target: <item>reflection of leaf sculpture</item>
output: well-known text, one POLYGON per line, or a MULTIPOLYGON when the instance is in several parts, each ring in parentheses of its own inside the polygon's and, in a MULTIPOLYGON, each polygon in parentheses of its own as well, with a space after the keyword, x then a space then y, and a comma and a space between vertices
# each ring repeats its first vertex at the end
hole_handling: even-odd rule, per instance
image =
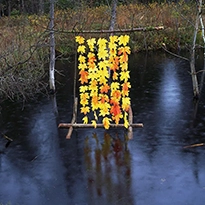
MULTIPOLYGON (((128 69, 128 56, 130 53, 130 48, 131 47, 127 46, 130 37, 127 35, 122 35, 120 36, 110 36, 109 41, 103 38, 99 38, 97 41, 95 38, 88 39, 86 42, 83 37, 79 36, 76 37, 76 42, 79 44, 77 50, 79 54, 78 60, 79 62, 78 68, 79 68, 80 81, 81 85, 79 89, 80 93, 80 101, 81 107, 80 109, 82 114, 87 115, 92 109, 94 116, 95 120, 90 120, 94 127, 97 127, 98 115, 103 117, 102 122, 105 128, 105 129, 109 129, 111 120, 118 124, 122 118, 125 128, 129 127, 128 116, 128 112, 130 105, 129 90, 131 87, 129 80, 130 76, 128 69), (97 53, 93 52, 97 49, 97 53), (112 79, 111 83, 108 79, 112 79), (88 48, 87 55, 86 52, 88 48)), ((83 119, 83 123, 88 123, 88 118, 86 115, 83 119)))

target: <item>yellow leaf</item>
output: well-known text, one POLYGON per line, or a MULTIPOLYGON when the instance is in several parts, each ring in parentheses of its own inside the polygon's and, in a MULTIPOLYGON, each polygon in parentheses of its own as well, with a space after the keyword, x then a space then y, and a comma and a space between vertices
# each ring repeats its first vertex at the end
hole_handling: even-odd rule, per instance
POLYGON ((103 119, 103 124, 105 129, 109 129, 110 125, 110 121, 112 120, 107 117, 106 117, 104 118, 103 119))
POLYGON ((128 67, 128 63, 126 62, 125 62, 120 65, 120 66, 122 70, 123 71, 127 71, 128 67))
POLYGON ((114 35, 109 37, 111 43, 117 42, 118 38, 119 37, 114 35))
POLYGON ((94 50, 94 46, 96 42, 96 39, 94 38, 90 38, 92 39, 88 39, 87 42, 88 45, 90 50, 93 52, 94 50))
POLYGON ((104 61, 100 61, 98 64, 99 68, 102 69, 104 68, 105 70, 108 66, 108 61, 106 60, 102 60, 104 61))
POLYGON ((87 67, 88 66, 84 63, 80 63, 78 66, 79 69, 81 70, 85 70, 87 67))
POLYGON ((80 63, 85 63, 86 61, 86 60, 85 56, 81 55, 79 55, 78 60, 80 63))
POLYGON ((83 113, 85 115, 90 112, 90 108, 87 106, 83 107, 81 107, 81 113, 83 113))
POLYGON ((112 82, 111 85, 111 90, 118 90, 120 85, 118 82, 112 82))
POLYGON ((131 103, 130 102, 130 98, 128 97, 122 97, 122 108, 124 111, 128 111, 131 103))
POLYGON ((103 38, 99 38, 97 43, 99 47, 106 47, 107 40, 103 38))
POLYGON ((83 44, 85 39, 83 38, 85 37, 79 36, 74 37, 76 38, 76 42, 80 44, 83 44))
POLYGON ((84 116, 83 119, 82 119, 84 124, 88 124, 88 117, 86 116, 84 116))
POLYGON ((83 45, 79 45, 81 46, 78 46, 77 52, 80 53, 85 53, 86 47, 83 45))
POLYGON ((97 54, 99 59, 106 59, 108 56, 108 50, 106 49, 100 49, 98 50, 98 54, 97 54))
POLYGON ((124 114, 123 120, 124 118, 124 127, 127 128, 129 127, 129 123, 127 117, 128 119, 128 113, 126 111, 124 114))
POLYGON ((83 93, 88 90, 88 86, 84 85, 86 86, 80 86, 79 89, 81 93, 83 93))
POLYGON ((92 120, 91 122, 95 129, 97 126, 97 124, 95 120, 92 120))
POLYGON ((102 103, 98 104, 100 105, 100 111, 99 116, 103 116, 103 117, 110 114, 110 107, 111 107, 109 103, 105 102, 106 103, 102 103))
POLYGON ((129 38, 131 38, 127 35, 122 35, 118 38, 119 44, 119 45, 123 45, 126 46, 129 41, 129 38))
POLYGON ((122 71, 120 74, 120 80, 123 81, 123 79, 126 83, 130 77, 129 72, 130 71, 122 71))

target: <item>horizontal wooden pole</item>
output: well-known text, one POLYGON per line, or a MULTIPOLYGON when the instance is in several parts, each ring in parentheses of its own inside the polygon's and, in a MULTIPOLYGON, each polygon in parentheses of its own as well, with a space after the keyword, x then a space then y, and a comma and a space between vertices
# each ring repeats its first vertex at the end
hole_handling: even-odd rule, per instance
MULTIPOLYGON (((142 32, 153 31, 164 30, 164 26, 158 26, 154 27, 150 26, 151 27, 142 27, 136 28, 124 29, 108 30, 76 30, 74 29, 70 31, 60 31, 60 32, 65 33, 69 33, 86 34, 90 34, 94 33, 92 34, 105 33, 125 33, 138 32, 142 32)), ((59 32, 58 30, 55 32, 59 32)))
MULTIPOLYGON (((94 128, 94 125, 93 124, 89 124, 75 123, 71 124, 73 123, 60 123, 58 127, 59 128, 68 128, 72 127, 79 128, 94 128)), ((134 124, 130 124, 129 126, 134 127, 141 128, 143 127, 143 123, 132 123, 134 124)), ((110 124, 110 127, 124 127, 124 124, 110 124)), ((96 127, 98 128, 102 128, 105 126, 102 124, 97 124, 96 127)))

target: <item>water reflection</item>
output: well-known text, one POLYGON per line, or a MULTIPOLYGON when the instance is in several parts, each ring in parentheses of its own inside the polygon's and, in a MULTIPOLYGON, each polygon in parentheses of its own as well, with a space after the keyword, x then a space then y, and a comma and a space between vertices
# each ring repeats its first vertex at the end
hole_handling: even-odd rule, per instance
POLYGON ((178 127, 182 112, 182 103, 186 103, 182 101, 183 95, 181 85, 179 78, 179 74, 177 72, 177 68, 175 63, 174 60, 169 60, 169 62, 166 62, 162 64, 161 77, 158 93, 159 97, 157 99, 156 107, 158 115, 156 118, 160 120, 156 122, 159 123, 161 131, 165 134, 174 135, 174 134, 178 127))
MULTIPOLYGON (((4 154, 0 154, 0 179, 1 183, 0 192, 0 203, 20 204, 29 204, 34 205, 39 204, 65 204, 66 198, 66 186, 63 177, 63 167, 60 159, 58 145, 58 132, 55 119, 55 115, 52 111, 52 102, 48 101, 47 103, 38 107, 33 107, 33 112, 26 127, 31 129, 27 136, 22 134, 20 141, 16 136, 14 141, 4 154), (62 192, 57 192, 59 188, 62 192)), ((14 136, 14 133, 10 133, 11 136, 14 136)))
POLYGON ((4 139, 0 138, 0 147, 5 151, 0 154, 0 203, 6 204, 10 201, 11 205, 16 204, 34 204, 65 205, 69 204, 84 205, 123 205, 127 204, 132 205, 171 205, 175 204, 186 205, 203 205, 205 200, 205 166, 204 162, 205 152, 204 147, 190 148, 186 149, 182 147, 192 144, 205 142, 205 114, 204 98, 202 97, 198 107, 198 111, 195 121, 195 127, 191 126, 193 118, 192 87, 191 78, 188 73, 189 67, 185 64, 174 59, 168 59, 165 55, 155 55, 133 55, 130 62, 132 90, 131 94, 134 118, 134 122, 143 122, 144 129, 134 129, 134 138, 127 143, 124 139, 123 130, 114 129, 107 132, 103 129, 75 129, 70 140, 65 139, 67 130, 57 130, 56 116, 60 122, 71 122, 73 98, 69 79, 72 73, 70 69, 64 68, 68 72, 62 87, 58 89, 56 100, 43 98, 35 102, 29 103, 23 107, 15 103, 7 103, 2 109, 0 119, 1 131, 14 140, 6 149, 4 139))
POLYGON ((127 204, 131 205, 134 204, 132 196, 130 190, 132 182, 131 177, 131 158, 129 150, 127 149, 126 142, 122 141, 119 136, 113 137, 107 133, 104 133, 104 137, 103 141, 99 140, 97 134, 93 134, 92 138, 88 137, 85 140, 85 145, 84 152, 86 171, 87 185, 89 192, 90 199, 88 204, 96 204, 97 199, 99 204, 127 204))

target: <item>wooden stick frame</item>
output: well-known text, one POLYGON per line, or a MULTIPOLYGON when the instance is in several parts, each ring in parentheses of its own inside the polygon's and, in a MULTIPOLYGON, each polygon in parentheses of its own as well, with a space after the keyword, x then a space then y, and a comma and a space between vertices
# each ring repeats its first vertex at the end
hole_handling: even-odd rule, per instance
MULTIPOLYGON (((59 128, 64 128, 68 129, 68 132, 66 136, 66 139, 70 139, 72 134, 73 128, 94 128, 94 125, 92 124, 86 124, 78 123, 76 122, 77 116, 77 112, 78 98, 76 97, 74 102, 73 111, 73 116, 71 122, 72 123, 60 123, 58 127, 59 128)), ((129 115, 129 126, 127 130, 128 130, 128 139, 132 139, 133 137, 133 127, 138 128, 143 128, 143 124, 141 123, 133 123, 133 115, 131 105, 128 113, 129 115)), ((124 124, 110 124, 110 127, 117 128, 117 127, 122 128, 124 127, 124 124)), ((102 128, 105 126, 102 124, 98 124, 97 123, 96 128, 102 128)))
MULTIPOLYGON (((71 123, 60 123, 58 127, 59 128, 63 128, 68 129, 68 132, 66 136, 66 139, 70 139, 72 134, 73 128, 94 128, 94 125, 92 124, 87 124, 77 123, 77 113, 78 99, 76 96, 76 88, 77 70, 77 53, 76 55, 75 59, 75 63, 74 82, 74 91, 73 89, 74 95, 74 101, 73 110, 73 114, 72 118, 71 123)), ((127 135, 128 139, 132 139, 133 137, 133 128, 143 128, 143 124, 141 123, 133 123, 133 114, 131 106, 131 104, 128 112, 128 116, 129 126, 127 130, 128 131, 127 135)), ((122 128, 124 127, 124 124, 110 124, 110 127, 117 128, 117 127, 122 128)), ((105 126, 102 124, 98 124, 97 123, 96 128, 102 128, 105 126)), ((160 27, 159 30, 164 29, 160 27)), ((108 32, 107 30, 106 32, 108 32)))

